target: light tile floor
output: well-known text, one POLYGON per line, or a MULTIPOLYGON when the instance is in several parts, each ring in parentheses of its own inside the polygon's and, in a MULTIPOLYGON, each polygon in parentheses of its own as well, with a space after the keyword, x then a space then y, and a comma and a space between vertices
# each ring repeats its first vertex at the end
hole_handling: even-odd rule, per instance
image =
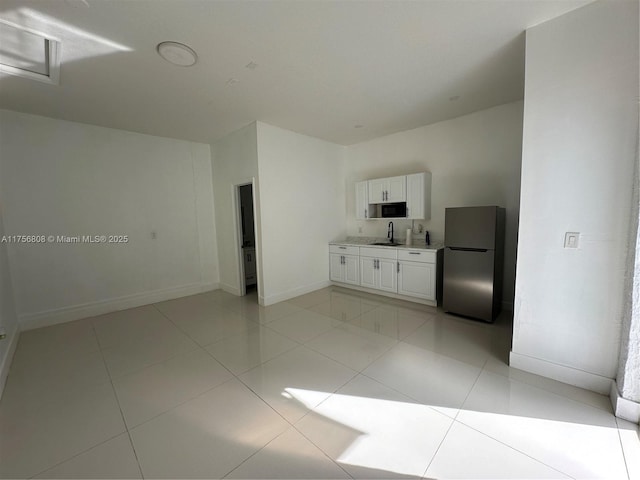
POLYGON ((609 398, 508 367, 505 362, 510 348, 511 320, 506 314, 490 325, 450 316, 437 309, 332 287, 268 307, 257 306, 255 295, 240 298, 216 291, 22 333, 0 406, 0 477, 30 478, 589 478, 640 479, 640 443, 637 426, 613 417, 609 398))

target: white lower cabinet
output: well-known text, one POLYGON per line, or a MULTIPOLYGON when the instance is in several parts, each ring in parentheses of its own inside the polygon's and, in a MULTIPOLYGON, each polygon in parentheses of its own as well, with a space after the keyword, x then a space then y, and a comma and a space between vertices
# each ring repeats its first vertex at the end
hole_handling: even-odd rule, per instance
POLYGON ((361 286, 369 288, 377 289, 393 293, 397 293, 397 251, 394 249, 381 249, 361 247, 360 254, 361 286))
POLYGON ((356 285, 360 285, 359 252, 358 247, 336 246, 332 245, 330 248, 330 279, 332 281, 356 285))
POLYGON ((436 276, 437 270, 435 250, 413 249, 399 249, 349 246, 343 245, 330 245, 330 277, 331 281, 358 286, 386 293, 405 296, 423 300, 432 305, 436 305, 436 276))
POLYGON ((411 296, 427 300, 436 301, 436 257, 435 252, 429 251, 418 251, 407 250, 398 252, 398 293, 404 295, 411 296))
POLYGON ((398 284, 398 293, 404 295, 416 297, 428 300, 435 300, 435 286, 433 280, 435 276, 435 265, 415 262, 399 261, 398 284))

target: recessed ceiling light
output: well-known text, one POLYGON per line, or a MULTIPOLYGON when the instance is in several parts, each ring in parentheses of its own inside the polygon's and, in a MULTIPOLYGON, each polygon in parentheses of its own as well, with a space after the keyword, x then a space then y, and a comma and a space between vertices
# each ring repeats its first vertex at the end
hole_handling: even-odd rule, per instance
POLYGON ((365 126, 358 124, 353 126, 355 127, 353 128, 360 129, 364 127, 365 126))
POLYGON ((194 65, 197 61, 197 55, 195 51, 186 45, 177 42, 167 41, 157 45, 157 51, 160 56, 167 61, 175 65, 186 67, 194 65))

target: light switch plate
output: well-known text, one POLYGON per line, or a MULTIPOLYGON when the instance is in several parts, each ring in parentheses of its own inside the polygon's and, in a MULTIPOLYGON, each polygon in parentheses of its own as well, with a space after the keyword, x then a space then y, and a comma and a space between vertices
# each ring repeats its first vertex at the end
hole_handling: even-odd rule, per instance
POLYGON ((578 248, 579 244, 579 240, 580 234, 579 232, 565 232, 564 248, 578 248))

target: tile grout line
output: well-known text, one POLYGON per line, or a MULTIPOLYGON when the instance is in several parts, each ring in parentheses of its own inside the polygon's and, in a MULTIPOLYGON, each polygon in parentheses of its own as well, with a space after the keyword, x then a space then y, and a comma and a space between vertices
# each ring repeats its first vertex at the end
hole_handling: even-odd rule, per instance
MULTIPOLYGON (((612 411, 602 408, 591 403, 585 402, 562 394, 540 386, 532 384, 532 383, 505 375, 501 373, 485 369, 489 359, 485 363, 485 365, 482 369, 483 372, 506 379, 510 382, 514 382, 521 385, 524 385, 530 388, 536 389, 571 402, 576 403, 589 408, 597 410, 613 416, 615 419, 615 416, 612 411)), ((598 395, 596 392, 588 391, 589 392, 598 395)), ((562 384, 571 386, 570 384, 562 384)))
POLYGON ((486 359, 484 363, 480 369, 478 374, 467 394, 461 404, 454 418, 454 422, 457 419, 460 412, 467 401, 480 378, 488 361, 488 359, 486 359))
POLYGON ((121 432, 92 446, 65 459, 29 477, 30 479, 34 479, 40 475, 67 462, 76 458, 81 455, 90 451, 93 449, 98 447, 118 437, 119 436, 124 434, 124 432, 121 432))
MULTIPOLYGON (((297 428, 295 424, 291 426, 301 435, 321 452, 335 465, 343 471, 349 478, 354 479, 352 475, 335 460, 330 457, 325 451, 308 437, 301 431, 297 428)), ((308 414, 298 420, 298 422, 307 416, 308 414)), ((321 402, 322 403, 325 401, 321 402)))
POLYGON ((559 469, 540 460, 518 449, 513 446, 508 444, 503 441, 485 433, 472 426, 465 423, 459 420, 454 420, 454 422, 464 426, 506 447, 520 454, 529 458, 534 461, 563 475, 571 479, 575 480, 576 478, 569 474, 560 470, 559 469))
POLYGON ((627 460, 627 456, 625 452, 624 446, 620 430, 620 426, 618 422, 618 417, 614 417, 617 431, 623 458, 624 461, 628 479, 631 480, 631 473, 630 473, 628 464, 627 460))
MULTIPOLYGON (((207 390, 207 391, 200 394, 173 407, 172 410, 183 404, 209 392, 213 390, 219 386, 231 381, 236 380, 242 384, 248 390, 261 402, 270 409, 286 423, 290 426, 272 439, 241 462, 235 467, 224 475, 223 478, 225 478, 231 473, 238 468, 255 455, 261 451, 274 440, 284 434, 289 428, 293 427, 295 428, 293 424, 272 406, 240 378, 240 376, 268 362, 304 345, 295 340, 289 339, 295 342, 297 346, 284 352, 269 360, 246 371, 239 375, 237 375, 230 370, 225 365, 220 362, 204 347, 199 345, 209 356, 224 367, 233 377, 226 381, 207 390)), ((153 306, 172 323, 178 328, 179 328, 167 315, 154 305, 153 306)), ((259 326, 266 328, 266 324, 263 324, 256 322, 259 326)), ((155 418, 167 412, 163 412, 152 418, 155 418)), ((272 329, 268 329, 274 332, 279 333, 272 329)), ((238 313, 244 317, 244 313, 238 313)), ((290 338, 288 337, 282 335, 286 338, 290 338)), ((189 335, 185 332, 187 336, 189 335)))
POLYGON ((459 420, 458 421, 458 416, 464 405, 470 396, 473 389, 484 371, 489 359, 488 357, 479 374, 457 413, 453 423, 457 423, 473 430, 480 434, 489 438, 505 446, 510 449, 515 451, 561 474, 573 479, 574 477, 532 456, 512 446, 465 423, 459 420))
MULTIPOLYGON (((247 384, 239 376, 235 377, 262 402, 282 418, 285 422, 289 424, 289 428, 293 428, 313 445, 329 459, 334 464, 340 468, 350 478, 354 478, 336 462, 322 449, 296 428, 295 423, 292 422, 279 412, 247 384)), ((261 364, 256 366, 245 372, 242 375, 271 361, 297 348, 304 347, 312 351, 315 351, 307 347, 304 343, 300 343, 296 340, 291 339, 299 345, 261 364)), ((313 408, 315 408, 323 403, 331 397, 336 392, 345 385, 354 379, 360 373, 350 368, 346 367, 355 372, 355 374, 348 380, 338 387, 320 403, 313 408)), ((246 459, 224 476, 227 477, 230 473, 238 468, 250 458, 262 450, 274 440, 284 434, 286 430, 275 437, 252 455, 246 459)), ((302 417, 296 420, 296 423, 314 411, 308 408, 302 417)), ((272 329, 269 329, 284 336, 290 338, 272 329)), ((285 319, 286 316, 280 317, 285 319)))
POLYGON ((466 402, 479 379, 482 373, 483 369, 486 364, 486 359, 484 364, 480 369, 476 378, 474 382, 470 388, 465 398, 457 409, 456 415, 453 418, 446 432, 433 455, 426 468, 422 475, 423 479, 426 476, 428 471, 436 457, 447 437, 450 431, 455 423, 460 411, 466 402))
POLYGON ((95 325, 91 322, 92 329, 97 341, 100 348, 100 353, 106 370, 108 374, 114 397, 115 397, 125 430, 127 434, 141 477, 143 480, 145 477, 141 467, 139 457, 132 439, 131 433, 127 424, 122 408, 119 397, 115 388, 114 382, 111 374, 109 371, 100 341, 95 328, 95 325))

